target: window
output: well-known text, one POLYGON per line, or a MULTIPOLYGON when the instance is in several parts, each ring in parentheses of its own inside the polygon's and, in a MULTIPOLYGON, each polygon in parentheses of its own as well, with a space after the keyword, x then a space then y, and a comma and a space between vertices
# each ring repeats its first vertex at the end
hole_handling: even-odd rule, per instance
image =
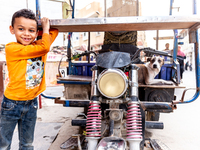
POLYGON ((72 39, 73 37, 73 41, 78 41, 79 39, 79 32, 73 32, 72 39))
POLYGON ((88 32, 83 32, 83 40, 87 40, 88 38, 88 32))
POLYGON ((100 32, 96 32, 96 36, 100 36, 102 34, 100 32))

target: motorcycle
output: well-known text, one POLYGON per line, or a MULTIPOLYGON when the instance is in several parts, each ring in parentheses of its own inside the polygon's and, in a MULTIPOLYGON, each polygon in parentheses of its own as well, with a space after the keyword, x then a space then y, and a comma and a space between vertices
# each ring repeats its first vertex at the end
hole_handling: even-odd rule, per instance
MULTIPOLYGON (((74 146, 79 148, 79 150, 85 149, 90 150, 123 150, 127 149, 132 150, 143 150, 145 143, 145 128, 156 129, 163 129, 163 123, 156 121, 148 121, 145 118, 148 112, 157 112, 155 113, 165 112, 169 113, 176 109, 176 105, 171 102, 146 101, 139 98, 138 73, 138 68, 135 63, 138 59, 141 51, 145 52, 146 56, 149 57, 153 55, 160 55, 172 57, 166 53, 149 48, 142 49, 138 49, 136 53, 132 56, 128 53, 115 51, 107 52, 96 55, 96 62, 92 69, 91 93, 90 100, 68 100, 64 102, 59 99, 61 98, 45 97, 55 99, 55 103, 61 103, 65 106, 70 107, 86 107, 84 115, 86 119, 72 119, 72 126, 83 126, 81 135, 72 135, 78 138, 77 139, 74 146)), ((60 146, 63 148, 67 148, 72 145, 73 138, 70 138, 60 146)), ((178 71, 174 70, 174 82, 178 82, 178 71)), ((150 145, 157 145, 156 141, 149 139, 150 145)), ((86 52, 83 54, 79 54, 78 57, 95 52, 86 52)), ((77 59, 76 55, 69 59, 77 59)))
POLYGON ((85 123, 85 127, 87 143, 87 150, 124 150, 128 148, 131 150, 139 150, 144 148, 145 136, 145 128, 163 128, 163 124, 158 122, 145 121, 145 111, 149 110, 153 110, 171 112, 175 109, 175 105, 168 103, 145 102, 140 101, 138 94, 138 67, 134 63, 138 56, 138 55, 142 50, 146 52, 146 55, 150 55, 157 54, 168 55, 168 54, 147 48, 145 49, 138 50, 136 54, 131 57, 129 53, 112 51, 111 52, 107 52, 97 55, 96 60, 96 64, 91 68, 92 72, 91 95, 89 105, 87 112, 87 119, 85 123))

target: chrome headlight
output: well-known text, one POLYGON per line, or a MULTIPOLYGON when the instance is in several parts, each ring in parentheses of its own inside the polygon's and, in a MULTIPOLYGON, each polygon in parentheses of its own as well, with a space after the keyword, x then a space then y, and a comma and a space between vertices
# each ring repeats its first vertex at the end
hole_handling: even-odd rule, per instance
POLYGON ((121 96, 125 93, 126 90, 128 85, 127 82, 127 78, 124 72, 118 69, 104 69, 106 70, 102 71, 98 78, 97 83, 98 89, 103 96, 110 98, 117 98, 121 96))

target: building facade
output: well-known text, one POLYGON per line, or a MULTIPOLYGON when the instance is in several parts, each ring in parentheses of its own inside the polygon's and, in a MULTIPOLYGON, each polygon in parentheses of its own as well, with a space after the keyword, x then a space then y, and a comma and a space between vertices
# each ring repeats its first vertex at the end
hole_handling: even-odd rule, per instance
POLYGON ((194 63, 195 59, 195 55, 194 51, 195 52, 194 48, 194 44, 193 43, 189 43, 189 33, 188 29, 186 29, 182 30, 179 34, 179 38, 180 36, 179 42, 182 42, 183 44, 182 46, 181 44, 182 50, 185 54, 186 56, 185 63, 188 61, 191 66, 192 64, 192 68, 195 68, 195 61, 194 63))
MULTIPOLYGON (((102 45, 103 45, 104 32, 73 32, 72 39, 72 49, 74 53, 83 51, 88 50, 88 44, 89 46, 89 50, 100 50, 102 45), (89 39, 89 35, 90 33, 90 37, 89 39)), ((99 2, 93 2, 91 3, 79 10, 76 10, 75 13, 75 18, 99 18, 103 17, 104 13, 103 9, 100 4, 99 2)))

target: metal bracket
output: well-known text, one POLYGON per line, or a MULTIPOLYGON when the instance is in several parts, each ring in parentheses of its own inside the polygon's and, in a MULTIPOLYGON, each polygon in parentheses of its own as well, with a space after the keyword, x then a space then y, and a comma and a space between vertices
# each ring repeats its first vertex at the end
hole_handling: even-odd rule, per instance
POLYGON ((189 28, 189 43, 196 43, 197 42, 196 35, 196 30, 200 27, 200 23, 197 23, 195 24, 189 28))

